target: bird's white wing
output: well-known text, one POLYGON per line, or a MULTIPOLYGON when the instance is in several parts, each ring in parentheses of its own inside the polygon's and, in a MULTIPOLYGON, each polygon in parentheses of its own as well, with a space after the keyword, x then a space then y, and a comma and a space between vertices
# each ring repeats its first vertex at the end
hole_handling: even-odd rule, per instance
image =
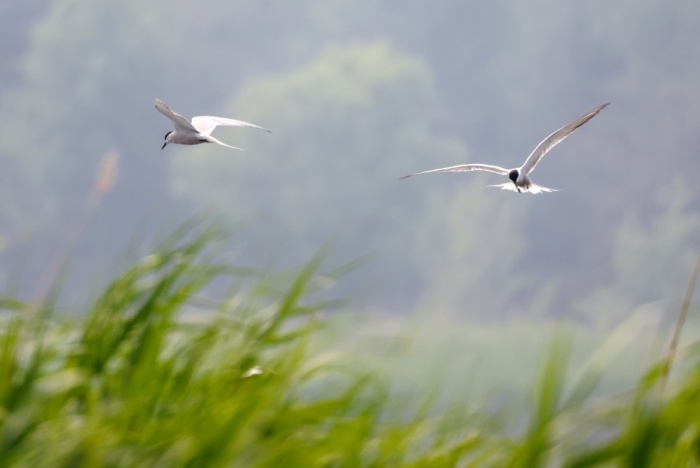
POLYGON ((233 126, 253 128, 259 129, 271 133, 271 131, 263 127, 246 122, 238 120, 220 117, 210 116, 197 116, 192 118, 192 124, 201 134, 208 135, 218 126, 233 126))
POLYGON ((190 131, 198 131, 195 127, 182 116, 172 111, 169 106, 162 101, 156 98, 155 102, 155 106, 158 111, 167 117, 172 121, 174 125, 176 130, 192 132, 190 131))
POLYGON ((508 175, 508 170, 504 168, 492 165, 480 164, 466 164, 464 165, 459 165, 430 170, 408 175, 401 177, 401 179, 424 174, 439 172, 458 172, 481 171, 485 171, 503 175, 508 175))
POLYGON ((521 171, 527 174, 533 171, 535 167, 545 154, 577 129, 587 122, 597 114, 610 103, 606 103, 581 116, 553 133, 543 140, 531 153, 521 168, 521 171))

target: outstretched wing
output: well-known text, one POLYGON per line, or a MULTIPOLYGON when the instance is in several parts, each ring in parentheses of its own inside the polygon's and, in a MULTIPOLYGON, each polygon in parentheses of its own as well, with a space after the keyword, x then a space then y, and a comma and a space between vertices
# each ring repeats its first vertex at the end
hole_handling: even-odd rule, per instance
POLYGON ((531 153, 521 168, 524 173, 528 174, 533 171, 536 166, 543 156, 555 146, 580 127, 591 119, 610 103, 606 103, 596 108, 571 122, 553 133, 543 140, 531 153))
POLYGON ((156 98, 155 103, 155 108, 161 113, 167 117, 172 121, 174 125, 176 130, 192 132, 190 131, 197 131, 193 125, 189 122, 182 116, 172 111, 169 106, 162 101, 156 98))
POLYGON ((458 172, 481 171, 485 171, 507 176, 508 170, 504 168, 492 165, 480 164, 466 164, 464 165, 459 165, 430 170, 407 175, 400 178, 403 179, 414 176, 431 173, 440 172, 458 172))
POLYGON ((246 122, 238 120, 220 117, 210 116, 197 116, 192 118, 192 124, 196 130, 205 135, 209 135, 218 126, 232 126, 254 128, 262 130, 271 133, 271 131, 263 127, 246 122))

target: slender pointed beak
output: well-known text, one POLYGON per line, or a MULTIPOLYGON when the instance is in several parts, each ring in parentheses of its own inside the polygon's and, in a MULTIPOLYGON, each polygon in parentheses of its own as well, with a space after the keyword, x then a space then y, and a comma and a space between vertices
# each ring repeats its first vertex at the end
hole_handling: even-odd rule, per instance
POLYGON ((161 150, 164 149, 167 144, 167 142, 164 142, 164 143, 161 148, 161 150))

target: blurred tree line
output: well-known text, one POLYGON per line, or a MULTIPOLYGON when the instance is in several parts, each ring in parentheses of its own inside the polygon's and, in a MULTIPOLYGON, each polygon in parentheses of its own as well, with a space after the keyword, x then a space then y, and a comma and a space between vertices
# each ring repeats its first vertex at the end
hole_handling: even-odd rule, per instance
POLYGON ((700 5, 696 2, 591 2, 563 4, 552 1, 435 2, 263 1, 165 2, 54 0, 25 11, 3 7, 0 22, 20 47, 3 46, 0 132, 0 237, 9 250, 35 232, 58 233, 87 189, 101 153, 113 147, 122 155, 119 184, 98 218, 84 253, 88 259, 115 252, 151 212, 211 209, 242 226, 240 256, 266 263, 278 256, 298 261, 330 238, 346 258, 370 254, 374 259, 362 272, 365 290, 380 289, 379 302, 386 309, 424 308, 478 316, 531 313, 564 313, 574 297, 582 315, 625 313, 615 307, 680 296, 699 238, 698 197, 693 180, 698 172, 700 97, 700 5), (540 197, 520 196, 484 188, 494 177, 479 175, 438 175, 398 182, 403 174, 453 164, 481 161, 518 166, 540 139, 574 117, 608 100, 614 104, 549 156, 537 172, 538 181, 566 191, 540 197), (248 149, 244 154, 207 147, 158 149, 170 124, 151 107, 157 96, 184 115, 217 114, 251 121, 272 129, 272 136, 230 130, 220 139, 248 149))

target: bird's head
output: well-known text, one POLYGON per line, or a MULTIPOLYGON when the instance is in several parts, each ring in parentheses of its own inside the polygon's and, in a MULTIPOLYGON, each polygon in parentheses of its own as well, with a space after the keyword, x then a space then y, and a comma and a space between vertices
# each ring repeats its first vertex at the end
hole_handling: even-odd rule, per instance
POLYGON ((516 182, 518 178, 519 174, 519 171, 516 169, 512 169, 514 170, 510 170, 508 174, 509 179, 515 184, 517 185, 516 182))
POLYGON ((165 147, 170 141, 169 142, 169 137, 173 131, 170 131, 165 134, 164 139, 165 140, 163 146, 162 144, 161 150, 165 148, 165 147))

